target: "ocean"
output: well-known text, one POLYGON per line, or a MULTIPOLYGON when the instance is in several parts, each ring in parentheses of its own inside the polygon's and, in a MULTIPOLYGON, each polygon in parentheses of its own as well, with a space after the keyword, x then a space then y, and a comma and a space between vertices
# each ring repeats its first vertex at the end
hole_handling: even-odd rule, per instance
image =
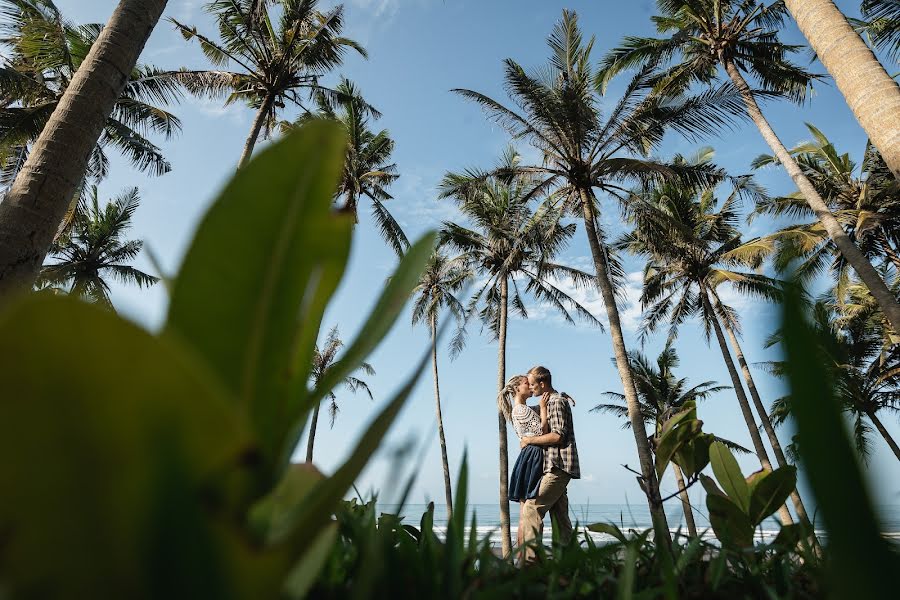
MULTIPOLYGON (((573 524, 577 521, 580 531, 589 535, 597 543, 605 543, 613 540, 612 536, 587 531, 584 526, 600 522, 614 524, 627 533, 630 529, 641 531, 652 527, 648 508, 638 503, 630 504, 570 504, 570 514, 573 524)), ((490 535, 493 545, 499 545, 499 529, 500 517, 498 504, 476 504, 467 506, 467 537, 474 514, 479 538, 490 535)), ((881 505, 876 508, 884 535, 900 543, 900 505, 881 505)), ((379 513, 401 514, 404 523, 418 527, 422 516, 428 506, 424 504, 408 504, 398 511, 398 505, 378 504, 379 513)), ((680 503, 674 501, 667 504, 667 520, 673 534, 680 530, 686 536, 687 530, 680 503)), ((779 531, 779 525, 775 519, 771 518, 765 521, 757 531, 757 542, 769 543, 779 531)), ((715 537, 710 527, 705 510, 694 509, 694 517, 696 526, 704 539, 715 542, 715 537)), ((447 520, 446 505, 435 503, 435 532, 441 536, 445 533, 447 520)), ((519 504, 512 503, 510 509, 512 534, 514 539, 519 516, 519 504)), ((550 516, 545 519, 544 541, 549 544, 551 533, 550 516)), ((820 539, 826 536, 819 523, 815 528, 820 539)))

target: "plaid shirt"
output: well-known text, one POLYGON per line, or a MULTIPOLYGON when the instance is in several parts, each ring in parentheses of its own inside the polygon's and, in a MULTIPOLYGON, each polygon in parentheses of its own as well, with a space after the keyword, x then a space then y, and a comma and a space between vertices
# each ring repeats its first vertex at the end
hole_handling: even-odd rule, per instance
POLYGON ((548 420, 550 431, 561 435, 561 441, 557 446, 544 446, 544 473, 550 472, 554 466, 564 471, 574 479, 580 479, 580 467, 577 449, 571 408, 568 401, 556 392, 550 398, 548 404, 548 420))

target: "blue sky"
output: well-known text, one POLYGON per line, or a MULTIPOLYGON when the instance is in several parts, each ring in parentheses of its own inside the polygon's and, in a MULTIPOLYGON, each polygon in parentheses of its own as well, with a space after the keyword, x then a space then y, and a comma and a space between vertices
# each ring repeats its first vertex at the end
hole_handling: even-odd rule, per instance
MULTIPOLYGON (((448 91, 463 86, 503 100, 501 60, 509 56, 527 67, 541 65, 547 55, 545 40, 564 7, 578 11, 585 35, 596 35, 595 60, 627 34, 650 34, 653 2, 572 1, 566 4, 533 0, 480 2, 463 0, 348 0, 346 34, 366 46, 369 61, 352 55, 336 73, 348 76, 384 115, 378 125, 389 129, 397 144, 395 156, 401 175, 388 206, 412 238, 457 215, 451 203, 436 200, 435 186, 446 171, 491 164, 509 141, 504 132, 486 119, 477 107, 448 91)), ((571 326, 532 302, 530 320, 511 320, 506 373, 523 372, 539 362, 552 370, 556 386, 579 400, 573 412, 584 478, 569 485, 571 502, 612 503, 641 501, 634 479, 621 465, 637 466, 633 436, 611 417, 588 412, 605 391, 620 390, 609 337, 585 325, 571 326)), ((252 120, 252 110, 241 106, 222 107, 220 102, 190 99, 172 109, 183 120, 183 130, 174 141, 159 141, 174 169, 164 177, 150 179, 115 157, 111 175, 100 188, 107 198, 130 186, 139 186, 143 199, 132 234, 153 249, 168 272, 176 271, 198 219, 235 167, 252 120)), ((474 330, 466 350, 455 362, 440 358, 444 421, 454 479, 464 449, 469 453, 471 502, 492 503, 497 500, 496 344, 474 330)), ((425 453, 411 502, 444 499, 430 373, 426 372, 383 447, 359 480, 360 491, 381 490, 382 499, 392 500, 423 446, 425 453), (398 467, 395 453, 414 444, 415 456, 398 467)), ((376 400, 340 393, 341 411, 332 429, 320 419, 315 462, 328 473, 338 465, 380 405, 389 398, 427 346, 427 331, 412 328, 406 315, 370 359, 378 374, 368 379, 376 400)), ((337 324, 345 340, 352 339, 397 259, 380 240, 363 208, 347 274, 326 315, 323 331, 337 324)), ((833 85, 823 81, 809 105, 770 104, 763 109, 788 146, 808 138, 804 120, 814 123, 843 150, 860 157, 866 138, 833 85)), ((717 346, 710 348, 694 323, 684 327, 676 345, 682 361, 679 375, 693 382, 712 380, 731 385, 717 346)), ((748 173, 751 159, 768 150, 753 125, 742 125, 706 143, 716 148, 716 161, 734 173, 748 173)), ((750 363, 773 359, 778 355, 762 346, 777 317, 772 306, 756 304, 729 294, 744 323, 743 347, 750 363)), ((141 60, 166 68, 204 65, 202 54, 161 21, 141 60)), ((144 290, 114 286, 113 299, 121 313, 153 330, 163 321, 167 303, 163 287, 144 290)), ((707 431, 752 446, 732 391, 725 391, 707 401, 700 410, 707 431)), ((898 464, 883 441, 876 437, 869 476, 879 502, 900 503, 898 464)), ((58 7, 75 22, 106 21, 117 0, 57 0, 58 7)), ((636 347, 640 262, 628 259, 628 301, 621 306, 629 347, 636 347)), ((167 15, 213 32, 200 0, 170 0, 167 15)), ((793 191, 789 178, 777 169, 759 171, 757 179, 774 194, 793 191)), ((563 257, 571 265, 588 267, 588 249, 581 229, 563 257)), ((765 403, 784 392, 779 382, 756 368, 754 374, 765 403)), ((658 154, 689 153, 698 146, 672 136, 658 154)), ((586 292, 580 298, 599 317, 606 320, 598 294, 586 292)), ((611 231, 622 231, 614 207, 608 203, 605 219, 611 231)), ((746 229, 747 236, 765 233, 773 223, 761 219, 746 229)), ((663 344, 659 336, 648 341, 645 351, 654 358, 663 344)), ((847 14, 856 15, 857 3, 837 2, 847 14)), ((742 458, 747 473, 759 467, 754 458, 742 458)), ((896 418, 885 417, 892 434, 900 436, 896 418)), ((787 40, 801 42, 792 25, 784 31, 787 40)), ((519 444, 510 431, 511 465, 519 444)), ((663 480, 663 492, 675 490, 673 481, 663 480)), ((700 489, 692 489, 692 499, 701 501, 700 489)), ((137 264, 150 271, 146 255, 137 264)))

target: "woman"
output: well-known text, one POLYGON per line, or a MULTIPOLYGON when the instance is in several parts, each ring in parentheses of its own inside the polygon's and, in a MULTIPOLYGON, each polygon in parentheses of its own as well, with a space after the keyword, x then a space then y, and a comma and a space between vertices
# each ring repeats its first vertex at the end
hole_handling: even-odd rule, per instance
MULTIPOLYGON (((526 376, 518 375, 511 378, 501 392, 498 398, 499 407, 506 420, 511 422, 519 439, 538 436, 549 431, 547 420, 547 403, 545 398, 541 399, 539 410, 528 406, 525 402, 532 396, 526 376)), ((522 449, 514 465, 510 479, 508 495, 510 500, 520 502, 520 518, 517 533, 517 545, 521 548, 523 536, 521 513, 521 507, 527 499, 536 497, 543 472, 543 449, 539 446, 529 445, 522 449)))

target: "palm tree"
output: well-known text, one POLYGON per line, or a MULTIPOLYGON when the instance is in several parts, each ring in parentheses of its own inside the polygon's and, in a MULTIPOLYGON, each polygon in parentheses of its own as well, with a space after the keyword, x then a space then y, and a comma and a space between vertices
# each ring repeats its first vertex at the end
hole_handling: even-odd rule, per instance
POLYGON ((266 138, 279 122, 277 113, 289 103, 302 107, 302 90, 330 91, 318 85, 320 77, 340 65, 347 49, 353 49, 366 57, 364 49, 354 41, 340 35, 344 25, 343 6, 339 5, 327 12, 317 10, 318 0, 213 0, 207 4, 207 9, 216 19, 220 41, 201 33, 194 27, 169 19, 186 40, 197 40, 205 56, 217 69, 200 71, 183 69, 177 73, 180 82, 194 94, 219 98, 227 94, 226 105, 242 101, 257 111, 237 168, 248 162, 260 134, 266 138), (238 70, 223 70, 233 63, 238 70), (269 5, 276 5, 278 9, 272 10, 269 5))
POLYGON ((861 14, 867 21, 857 22, 870 39, 874 47, 887 53, 887 56, 900 64, 900 0, 863 0, 861 4, 861 14))
POLYGON ((630 371, 616 300, 614 274, 599 221, 600 207, 595 189, 621 201, 627 201, 627 185, 677 177, 696 183, 708 183, 721 175, 712 168, 668 164, 645 157, 660 144, 668 129, 692 137, 714 132, 743 109, 738 93, 725 87, 692 97, 663 97, 649 93, 659 75, 648 69, 642 70, 628 83, 622 97, 614 102, 604 120, 600 107, 603 99, 589 60, 594 39, 584 44, 575 13, 566 10, 548 40, 551 51, 550 64, 531 74, 510 58, 505 61, 506 91, 518 106, 515 110, 477 91, 462 89, 455 91, 481 105, 493 120, 500 124, 516 139, 527 140, 544 155, 541 164, 516 166, 519 171, 530 173, 539 180, 534 193, 551 190, 554 198, 567 212, 583 220, 595 270, 597 284, 605 304, 617 367, 623 384, 642 473, 642 480, 658 541, 668 542, 670 536, 655 474, 653 460, 630 371))
MULTIPOLYGON (((13 184, 0 204, 0 302, 13 293, 30 289, 86 172, 97 144, 107 130, 110 115, 117 116, 116 106, 129 84, 128 74, 133 73, 138 57, 166 5, 166 0, 120 0, 117 8, 74 74, 37 139, 13 184)), ((40 7, 47 8, 48 2, 41 0, 40 7)), ((36 0, 28 4, 38 6, 36 0)))
POLYGON ((413 307, 412 320, 413 325, 426 322, 429 328, 432 344, 432 357, 436 413, 448 515, 452 513, 452 492, 447 450, 442 418, 437 356, 437 333, 439 313, 446 308, 459 324, 465 321, 465 309, 456 296, 473 275, 472 271, 459 259, 451 259, 437 251, 429 261, 414 292, 415 300, 413 307))
POLYGON ((110 289, 106 279, 111 277, 124 284, 134 284, 140 287, 148 287, 157 282, 157 278, 147 274, 128 264, 139 255, 143 245, 141 241, 123 239, 125 232, 131 225, 131 220, 140 203, 138 188, 130 189, 101 208, 99 203, 97 187, 93 185, 88 194, 88 201, 80 203, 74 214, 71 225, 64 234, 55 240, 51 248, 51 255, 56 261, 43 267, 37 280, 38 289, 64 289, 67 285, 69 294, 83 298, 112 310, 113 306, 109 297, 110 289))
MULTIPOLYGON (((871 321, 862 319, 846 320, 840 312, 820 299, 813 307, 813 323, 820 342, 816 350, 821 353, 821 363, 830 373, 832 383, 844 410, 851 420, 856 447, 862 459, 867 462, 871 452, 872 428, 867 421, 880 433, 899 461, 900 447, 887 430, 878 415, 882 412, 900 413, 900 352, 896 346, 885 349, 879 327, 873 327, 871 321)), ((772 405, 772 416, 776 424, 782 424, 793 414, 790 396, 777 399, 772 405)), ((784 363, 771 361, 768 365, 772 373, 780 376, 784 374, 784 363)), ((770 337, 768 344, 772 345, 781 341, 781 331, 770 337)))
MULTIPOLYGON (((102 31, 102 24, 73 25, 66 20, 51 0, 0 0, 0 9, 5 20, 0 30, 0 42, 9 49, 0 75, 0 184, 8 188, 24 164, 34 143, 102 31)), ((159 133, 168 138, 181 129, 177 118, 153 103, 171 104, 181 98, 180 86, 175 79, 153 66, 138 64, 132 70, 127 84, 119 97, 91 154, 85 177, 99 180, 106 176, 110 164, 105 148, 116 148, 141 170, 157 175, 167 173, 171 168, 159 149, 144 136, 149 132, 159 133)))
MULTIPOLYGON (((736 205, 743 191, 757 192, 749 179, 742 181, 716 211, 714 191, 711 187, 697 195, 695 190, 674 184, 663 184, 645 192, 629 205, 628 217, 635 229, 622 237, 616 246, 647 257, 641 301, 647 312, 642 327, 644 333, 655 330, 664 322, 669 322, 669 342, 673 340, 681 324, 694 315, 700 316, 709 337, 711 330, 716 337, 757 455, 763 468, 772 468, 755 420, 727 344, 720 320, 728 324, 734 343, 739 324, 733 310, 723 304, 714 293, 721 284, 728 283, 743 293, 770 300, 779 298, 778 283, 762 275, 737 269, 758 264, 761 255, 760 242, 754 240, 743 245, 737 225, 739 218, 736 205)), ((793 523, 789 511, 784 506, 780 512, 784 523, 793 523)), ((762 421, 768 420, 761 400, 756 407, 762 421)), ((805 512, 798 494, 794 500, 802 519, 805 512)), ((773 429, 767 428, 772 446, 779 445, 773 429)), ((708 159, 709 153, 703 153, 703 159, 708 159)))
MULTIPOLYGON (((839 154, 832 142, 816 127, 806 124, 815 140, 798 145, 790 151, 800 167, 822 196, 851 239, 875 264, 888 262, 900 269, 900 184, 889 171, 877 150, 868 144, 861 165, 857 166, 847 153, 839 154)), ((805 282, 822 272, 830 261, 832 273, 841 288, 852 279, 850 267, 818 221, 790 226, 766 237, 779 243, 775 266, 780 271, 790 268, 805 282)), ((750 218, 760 214, 814 218, 814 214, 798 193, 786 197, 766 198, 756 206, 750 218)), ((752 162, 755 168, 777 162, 777 158, 763 154, 752 162)))
MULTIPOLYGON (((876 148, 881 152, 890 170, 900 180, 900 121, 896 117, 900 112, 900 89, 832 0, 784 0, 783 4, 795 19, 799 28, 822 63, 831 75, 855 116, 876 148)), ((896 17, 898 11, 896 5, 890 11, 896 17)), ((887 2, 873 2, 872 5, 883 5, 887 2)))
MULTIPOLYGON (((718 78, 720 66, 740 92, 748 114, 780 162, 785 168, 829 236, 875 297, 895 328, 900 327, 900 305, 864 254, 855 246, 813 185, 779 139, 764 116, 755 98, 760 95, 782 97, 802 102, 814 77, 789 61, 788 55, 800 48, 780 43, 777 30, 786 16, 785 4, 779 0, 767 5, 750 0, 658 0, 658 6, 662 14, 653 18, 659 30, 669 36, 661 38, 629 37, 604 60, 601 83, 623 69, 664 63, 679 59, 656 85, 658 89, 678 94, 696 82, 707 84, 718 78), (753 91, 744 76, 752 76, 763 90, 753 91)), ((894 144, 893 152, 900 152, 900 144, 894 144)), ((890 114, 900 114, 899 108, 890 114)))
MULTIPOLYGON (((449 173, 441 183, 441 195, 455 199, 464 217, 472 222, 472 229, 456 223, 444 222, 439 242, 461 253, 461 260, 485 280, 473 295, 466 310, 467 316, 476 312, 498 341, 498 390, 502 391, 506 380, 506 353, 508 314, 510 307, 523 318, 528 318, 523 292, 555 308, 566 321, 574 323, 570 310, 589 323, 600 325, 595 317, 559 287, 560 280, 570 280, 575 287, 590 286, 592 278, 580 270, 552 262, 575 232, 574 224, 564 225, 560 222, 561 211, 543 203, 535 211, 529 207, 535 179, 527 174, 499 176, 476 171, 449 173), (520 289, 520 281, 525 281, 525 290, 520 289)), ((511 548, 509 517, 507 428, 505 416, 498 410, 499 440, 501 533, 503 554, 508 555, 511 548)), ((518 163, 519 157, 511 148, 502 157, 499 170, 510 174, 518 163)))
MULTIPOLYGON (((334 363, 338 352, 343 345, 342 341, 339 336, 338 327, 334 326, 329 332, 322 346, 316 346, 313 357, 313 363, 310 375, 311 383, 316 387, 334 363)), ((306 462, 312 462, 314 445, 318 419, 321 402, 314 407, 308 436, 306 462)), ((372 394, 366 382, 356 377, 348 375, 340 384, 354 394, 362 390, 372 399, 372 394)), ((330 424, 332 428, 339 410, 336 394, 334 390, 329 390, 325 397, 330 401, 329 408, 330 424)), ((359 367, 366 375, 372 376, 376 373, 369 363, 364 362, 359 367)))
MULTIPOLYGON (((629 352, 629 360, 638 394, 642 414, 645 424, 652 427, 658 436, 664 422, 687 402, 698 402, 721 390, 729 389, 727 386, 717 386, 713 381, 706 381, 687 389, 686 379, 676 379, 673 370, 679 366, 679 359, 674 348, 666 347, 656 360, 656 367, 641 352, 633 351, 629 352)), ((678 465, 673 462, 674 472, 690 537, 697 537, 698 534, 682 471, 678 465)), ((630 428, 624 394, 608 391, 603 396, 616 400, 615 404, 599 404, 590 411, 611 414, 624 420, 623 428, 630 428)), ((747 451, 735 444, 715 438, 728 444, 732 448, 747 451)))
POLYGON ((284 124, 282 130, 289 130, 312 119, 323 118, 338 121, 345 129, 349 140, 346 157, 336 196, 343 199, 342 210, 353 214, 358 223, 358 202, 364 196, 371 200, 373 216, 383 238, 400 257, 409 246, 408 239, 400 226, 384 205, 385 201, 392 199, 386 188, 398 178, 396 165, 390 161, 395 146, 387 129, 376 133, 369 129, 369 118, 380 118, 380 113, 365 101, 357 87, 350 81, 342 78, 333 95, 320 92, 315 94, 318 109, 316 113, 307 113, 301 116, 295 124, 284 124))

